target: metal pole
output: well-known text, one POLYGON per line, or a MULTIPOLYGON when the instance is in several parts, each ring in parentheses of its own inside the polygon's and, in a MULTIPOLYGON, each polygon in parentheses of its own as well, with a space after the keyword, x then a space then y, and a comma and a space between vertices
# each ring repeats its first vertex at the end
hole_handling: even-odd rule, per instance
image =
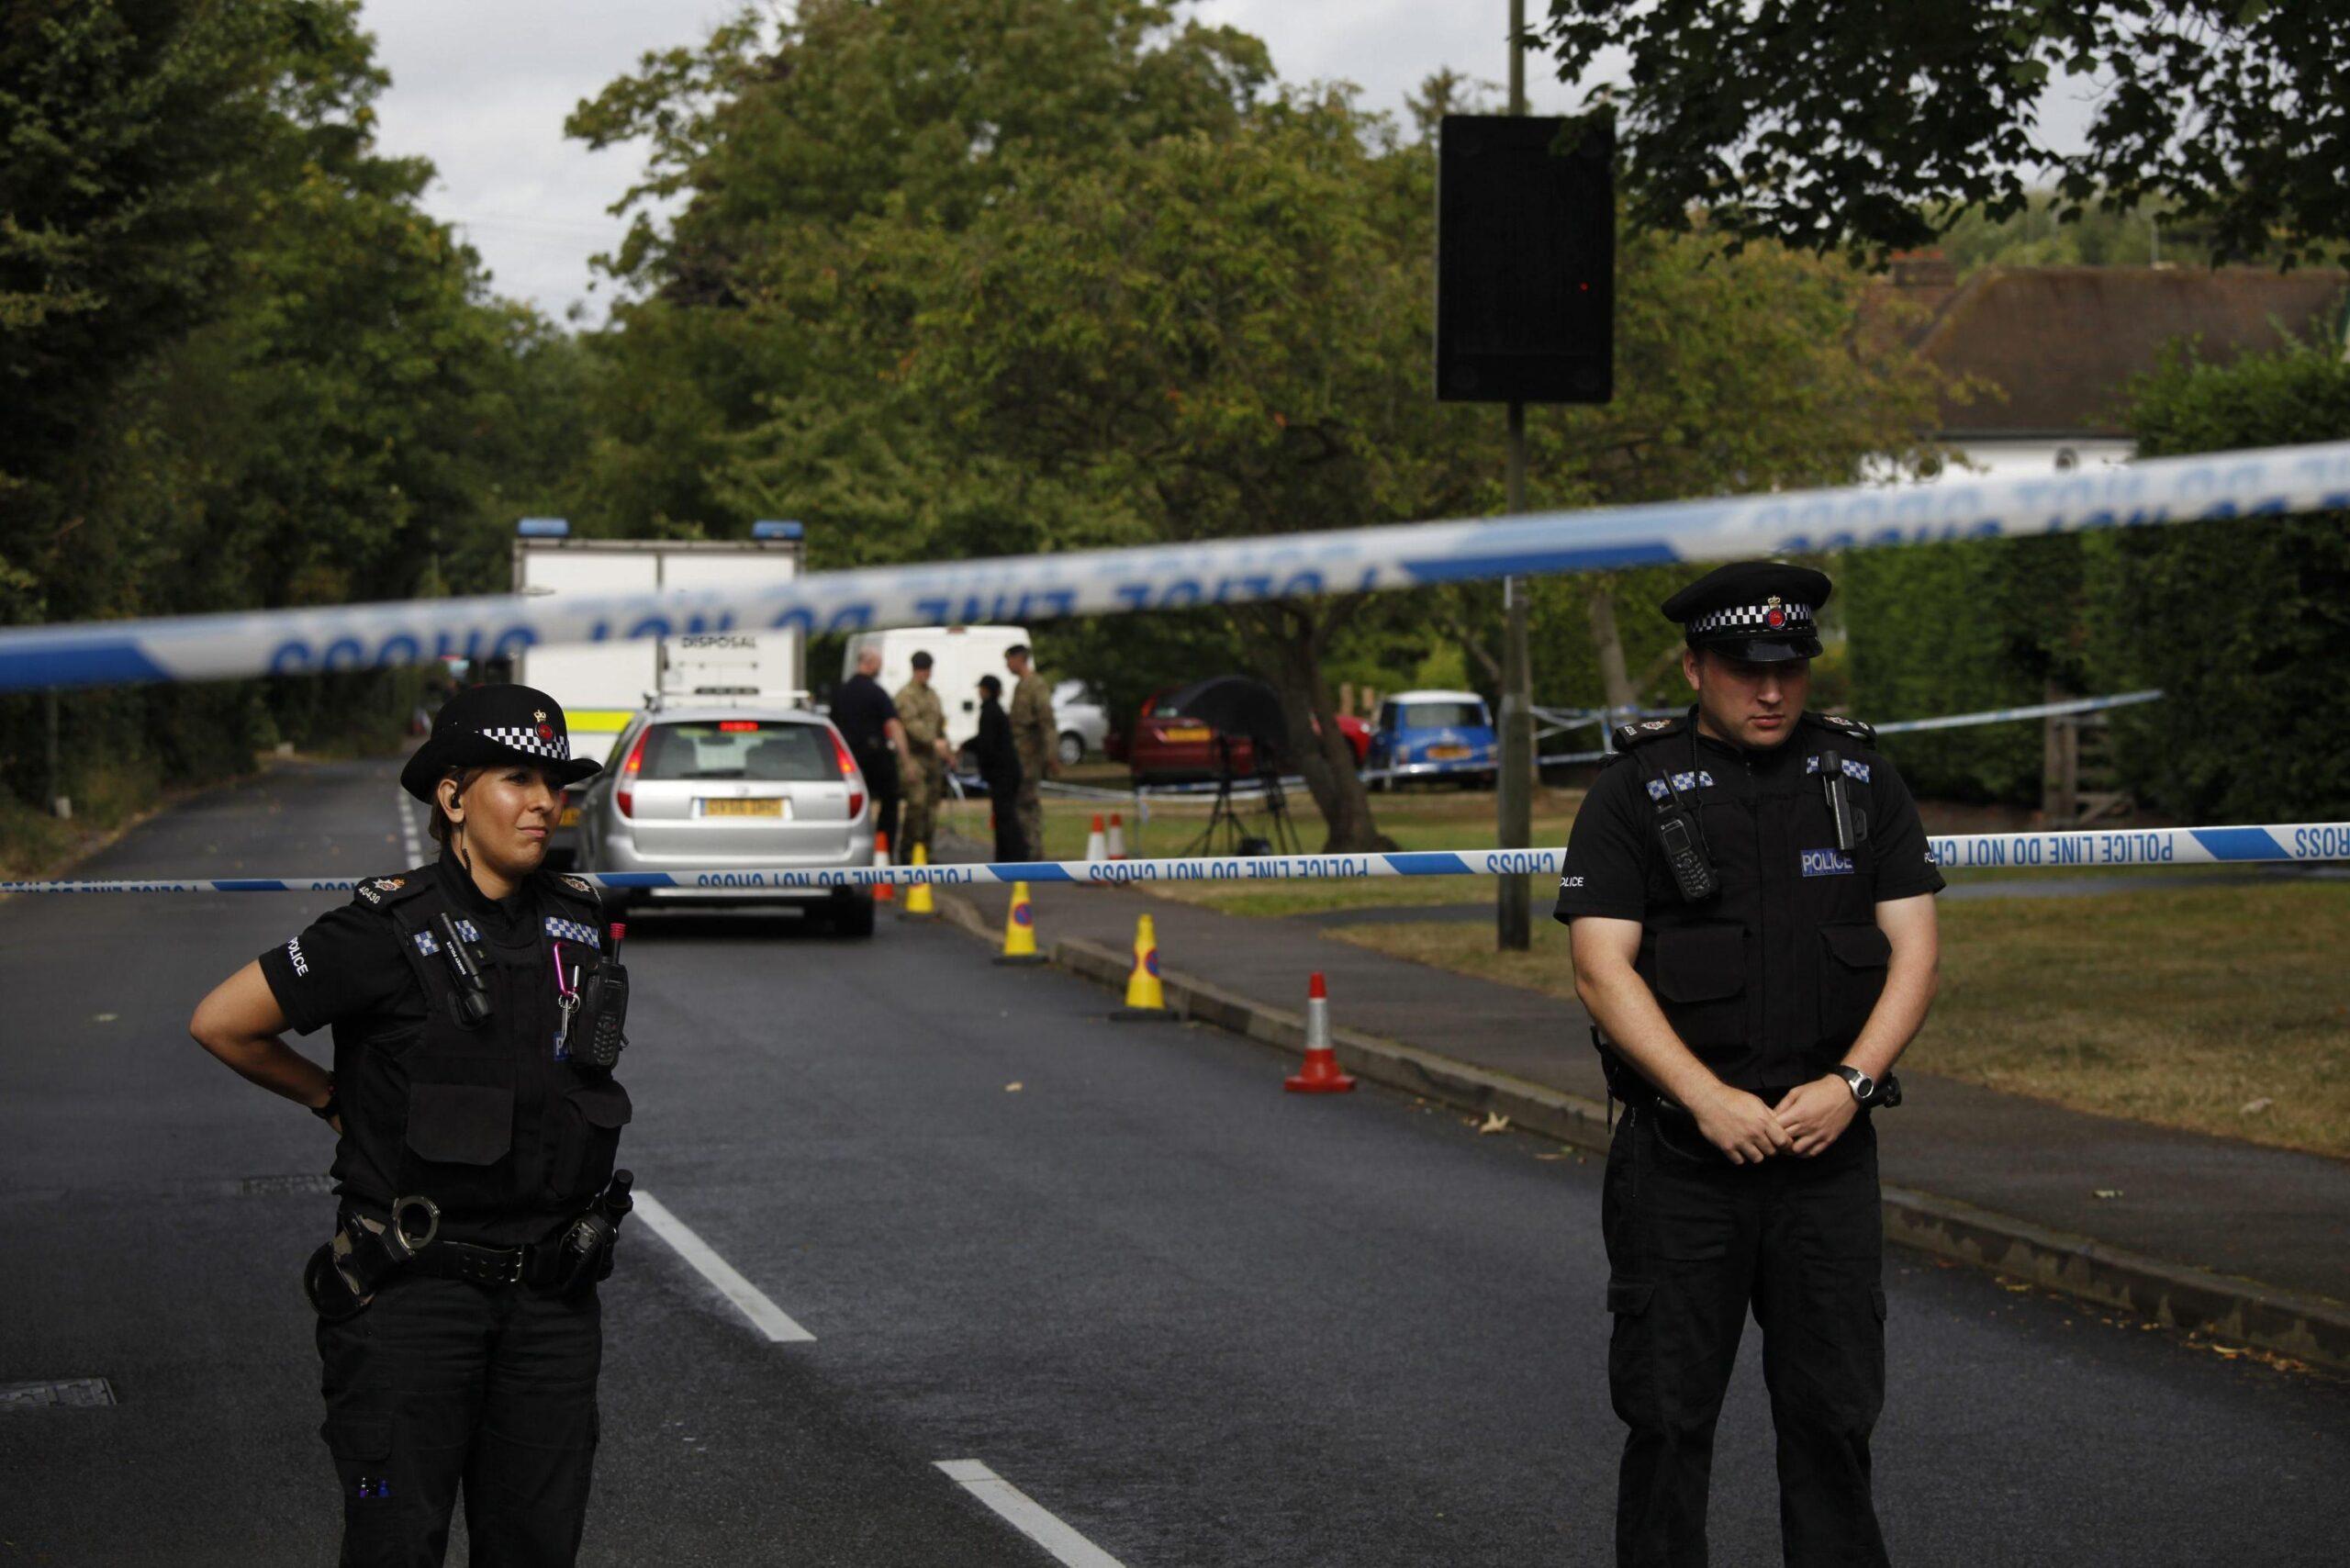
MULTIPOLYGON (((1527 589, 1515 576, 1503 582, 1505 617, 1499 767, 1497 773, 1497 846, 1521 849, 1530 846, 1534 770, 1527 589)), ((1496 879, 1496 934, 1499 951, 1525 951, 1530 946, 1529 891, 1524 877, 1505 876, 1496 879)), ((1507 405, 1507 510, 1514 514, 1525 511, 1526 422, 1524 404, 1514 400, 1507 405)), ((1523 35, 1525 21, 1525 0, 1510 0, 1509 113, 1521 116, 1527 112, 1523 35)))

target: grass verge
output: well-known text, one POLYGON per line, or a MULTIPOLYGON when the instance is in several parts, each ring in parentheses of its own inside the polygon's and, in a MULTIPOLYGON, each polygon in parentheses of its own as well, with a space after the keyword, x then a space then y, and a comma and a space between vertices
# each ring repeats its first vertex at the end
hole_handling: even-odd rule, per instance
MULTIPOLYGON (((2148 889, 2087 899, 2003 900, 1947 903, 1942 908, 1943 991, 1906 1065, 2090 1112, 2350 1159, 2350 974, 2340 956, 2350 949, 2350 885, 2310 882, 2148 889)), ((1338 927, 1331 935, 1382 952, 1553 994, 1573 994, 1565 928, 1538 921, 1530 953, 1497 954, 1484 926, 1424 923, 1338 927)))

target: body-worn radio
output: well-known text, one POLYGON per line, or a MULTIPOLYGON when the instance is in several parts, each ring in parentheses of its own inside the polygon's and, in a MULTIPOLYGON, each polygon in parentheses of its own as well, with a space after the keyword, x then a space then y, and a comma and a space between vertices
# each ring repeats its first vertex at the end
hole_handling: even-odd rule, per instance
POLYGON ((1657 801, 1656 835, 1667 867, 1684 902, 1698 902, 1713 898, 1721 885, 1698 821, 1668 774, 1658 775, 1667 792, 1657 801))

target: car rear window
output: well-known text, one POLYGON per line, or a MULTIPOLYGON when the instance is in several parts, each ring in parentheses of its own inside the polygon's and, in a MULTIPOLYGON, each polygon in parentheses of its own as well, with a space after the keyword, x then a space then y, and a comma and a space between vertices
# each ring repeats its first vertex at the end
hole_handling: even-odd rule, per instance
POLYGON ((834 751, 824 728, 815 724, 744 719, 655 724, 650 733, 639 775, 643 780, 744 779, 757 781, 835 781, 840 778, 834 751))
POLYGON ((1487 722, 1482 703, 1451 701, 1412 702, 1404 706, 1402 722, 1399 728, 1430 728, 1480 726, 1487 722))

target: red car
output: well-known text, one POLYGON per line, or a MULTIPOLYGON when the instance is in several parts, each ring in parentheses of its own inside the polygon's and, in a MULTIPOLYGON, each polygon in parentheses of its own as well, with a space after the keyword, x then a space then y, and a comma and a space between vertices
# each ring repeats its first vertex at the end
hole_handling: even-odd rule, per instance
MULTIPOLYGON (((1113 736, 1104 748, 1113 758, 1127 762, 1136 786, 1214 779, 1220 765, 1217 726, 1207 719, 1185 710, 1194 705, 1190 700, 1208 682, 1156 690, 1143 704, 1130 734, 1113 736)), ((1372 739, 1368 725, 1349 715, 1341 715, 1337 722, 1358 768, 1362 766, 1372 739)), ((1253 743, 1243 734, 1229 742, 1230 767, 1236 778, 1254 773, 1256 767, 1253 743)))

